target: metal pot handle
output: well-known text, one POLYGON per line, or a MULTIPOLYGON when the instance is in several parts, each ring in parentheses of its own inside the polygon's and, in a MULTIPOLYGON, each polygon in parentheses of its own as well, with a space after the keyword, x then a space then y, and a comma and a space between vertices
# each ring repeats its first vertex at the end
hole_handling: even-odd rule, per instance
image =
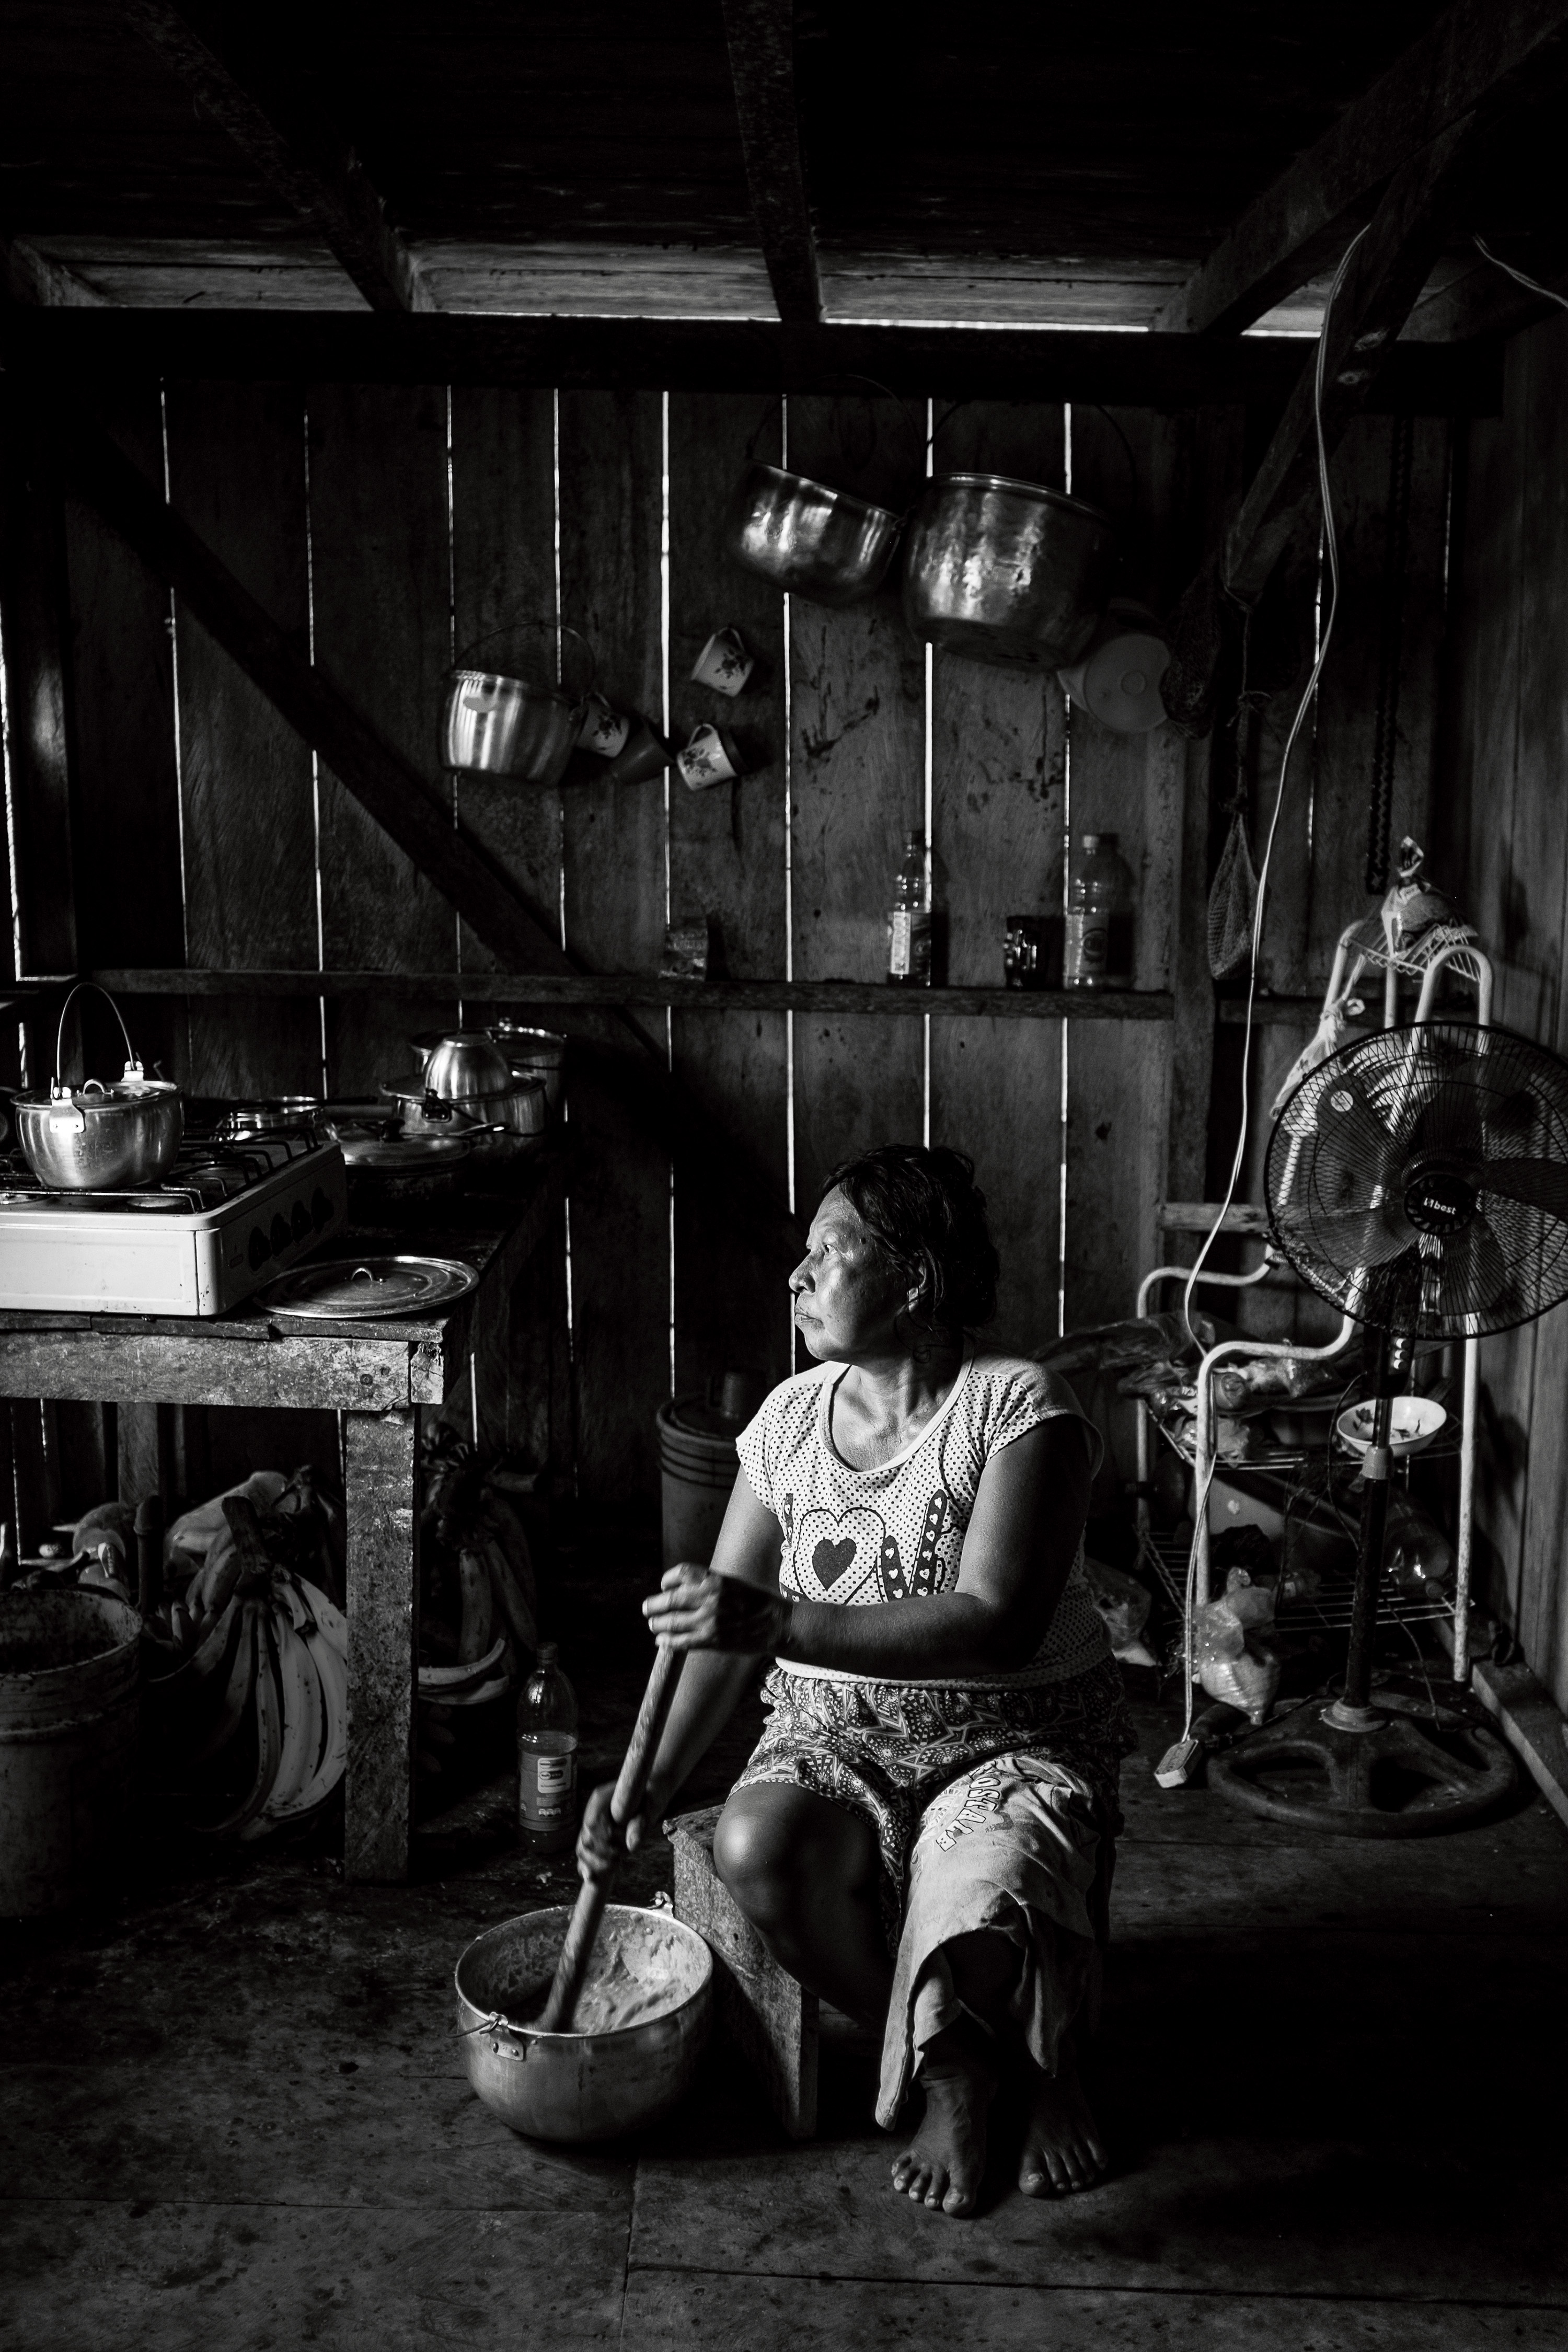
POLYGON ((574 637, 584 649, 588 660, 588 675, 580 693, 574 696, 574 700, 580 704, 585 702, 595 685, 597 675, 596 655, 592 642, 584 634, 567 624, 538 618, 514 618, 474 641, 467 647, 455 667, 459 669, 476 667, 473 656, 499 639, 521 630, 535 630, 562 638, 574 637))
POLYGON ((79 981, 71 987, 62 1006, 57 1032, 57 1045, 54 1077, 50 1093, 58 1094, 64 1090, 61 1074, 63 1064, 63 1034, 67 1014, 77 994, 89 988, 102 995, 110 1005, 121 1028, 126 1052, 126 1074, 142 1075, 142 1066, 135 1055, 123 1018, 114 999, 101 984, 88 981, 79 981))

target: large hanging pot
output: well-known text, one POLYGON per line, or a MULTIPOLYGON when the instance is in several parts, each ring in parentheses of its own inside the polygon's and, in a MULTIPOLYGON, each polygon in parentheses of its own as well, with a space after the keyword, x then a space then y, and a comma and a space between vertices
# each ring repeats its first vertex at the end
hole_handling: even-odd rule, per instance
POLYGON ((994 475, 963 472, 937 476, 929 482, 912 515, 904 547, 903 603, 906 618, 916 636, 961 656, 995 666, 1058 668, 1072 666, 1088 648, 1111 590, 1117 556, 1113 525, 1099 509, 1038 484, 994 475))
MULTIPOLYGON (((442 730, 442 764, 458 772, 489 774, 542 785, 559 784, 581 733, 593 679, 593 657, 579 632, 563 627, 560 635, 574 637, 589 657, 588 677, 576 695, 562 686, 543 688, 503 670, 472 667, 456 667, 448 676, 442 730)), ((553 633, 553 624, 528 623, 521 626, 553 633)), ((507 631, 480 643, 492 645, 507 631)))
POLYGON ((184 1129, 180 1089, 171 1082, 146 1078, 114 1000, 96 983, 82 982, 72 987, 61 1010, 58 1034, 55 1077, 47 1095, 17 1095, 15 1107, 20 1146, 30 1168, 45 1188, 65 1191, 114 1191, 155 1185, 174 1164, 184 1129), (106 996, 119 1022, 127 1055, 122 1078, 110 1085, 90 1077, 74 1088, 61 1079, 65 1020, 74 998, 87 986, 106 996))

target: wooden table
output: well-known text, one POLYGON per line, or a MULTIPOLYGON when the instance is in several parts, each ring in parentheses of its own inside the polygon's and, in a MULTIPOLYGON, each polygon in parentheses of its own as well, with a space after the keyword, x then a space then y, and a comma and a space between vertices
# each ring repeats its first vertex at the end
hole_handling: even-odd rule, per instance
POLYGON ((367 1215, 353 1198, 349 1231, 328 1247, 329 1256, 416 1249, 464 1259, 480 1273, 479 1287, 448 1310, 368 1323, 312 1324, 246 1306, 216 1319, 0 1310, 0 1396, 123 1403, 335 1409, 342 1416, 347 1536, 350 1719, 346 1781, 345 1875, 359 1880, 398 1882, 408 1876, 412 1815, 418 1601, 417 1446, 421 1420, 455 1408, 467 1427, 470 1405, 482 1439, 496 1444, 548 1414, 548 1401, 525 1391, 549 1383, 551 1269, 529 1290, 537 1303, 513 1329, 512 1292, 557 1227, 563 1189, 562 1161, 552 1150, 531 1164, 521 1184, 504 1193, 470 1193, 438 1202, 403 1201, 367 1215))

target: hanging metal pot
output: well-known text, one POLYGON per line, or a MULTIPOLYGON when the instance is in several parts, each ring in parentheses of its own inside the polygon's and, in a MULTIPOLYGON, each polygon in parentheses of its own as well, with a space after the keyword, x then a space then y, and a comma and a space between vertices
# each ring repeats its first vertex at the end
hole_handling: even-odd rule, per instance
POLYGON ((833 608, 845 608, 876 593, 889 572, 903 525, 900 514, 773 465, 754 461, 747 466, 731 497, 723 529, 724 549, 739 565, 781 589, 833 608))
POLYGON ((963 472, 936 476, 927 486, 912 515, 905 545, 902 605, 914 635, 946 650, 994 666, 1059 668, 1073 665, 1089 647, 1113 583, 1118 551, 1112 523, 1100 510, 1041 485, 1000 476, 963 472))
MULTIPOLYGON (((559 784, 581 733, 593 681, 593 655, 579 632, 563 626, 559 635, 574 637, 588 657, 588 677, 576 695, 561 686, 541 687, 501 670, 472 667, 458 667, 448 676, 442 731, 442 755, 444 766, 458 772, 489 774, 542 785, 559 784)), ((554 634, 553 624, 528 623, 520 626, 554 634)), ((480 645, 493 644, 509 631, 499 631, 480 645)))

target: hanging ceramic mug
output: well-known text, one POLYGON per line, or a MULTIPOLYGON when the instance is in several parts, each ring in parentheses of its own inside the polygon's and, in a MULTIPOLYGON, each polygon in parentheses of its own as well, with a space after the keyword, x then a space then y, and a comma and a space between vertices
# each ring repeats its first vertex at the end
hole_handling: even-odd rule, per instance
POLYGON ((684 782, 692 790, 704 790, 738 776, 741 772, 738 753, 731 740, 714 725, 703 723, 695 728, 688 743, 678 756, 677 764, 684 782))
POLYGON ((577 739, 578 746, 605 759, 614 759, 622 751, 631 730, 631 721, 629 718, 615 710, 597 691, 589 692, 584 704, 582 726, 577 739))
POLYGON ((690 674, 692 681, 731 698, 740 695, 754 667, 754 658, 748 651, 738 630, 727 625, 710 635, 698 657, 690 674))

